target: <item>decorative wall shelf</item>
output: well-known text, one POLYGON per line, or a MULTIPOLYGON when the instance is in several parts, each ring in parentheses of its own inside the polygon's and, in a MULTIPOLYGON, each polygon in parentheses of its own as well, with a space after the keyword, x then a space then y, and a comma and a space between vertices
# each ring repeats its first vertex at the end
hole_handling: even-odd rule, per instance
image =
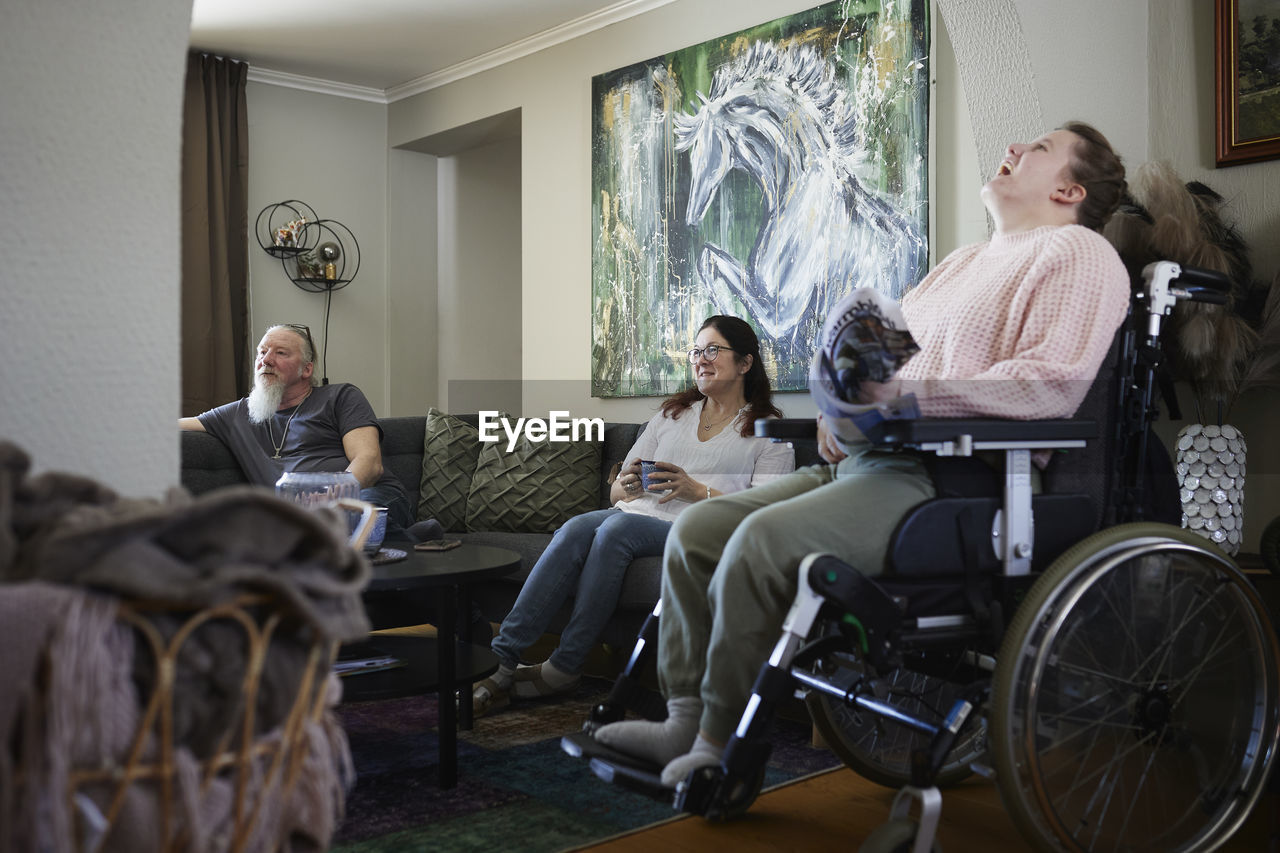
POLYGON ((341 289, 351 283, 358 273, 361 259, 359 244, 352 231, 338 220, 321 218, 307 203, 294 199, 268 205, 259 213, 255 223, 255 235, 260 247, 269 255, 280 260, 285 276, 301 289, 309 292, 326 293, 341 289))

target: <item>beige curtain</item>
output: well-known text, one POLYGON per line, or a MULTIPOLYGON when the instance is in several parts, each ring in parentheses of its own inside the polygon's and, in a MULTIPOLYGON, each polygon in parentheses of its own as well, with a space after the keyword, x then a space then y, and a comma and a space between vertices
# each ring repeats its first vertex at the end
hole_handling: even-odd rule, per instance
POLYGON ((248 228, 247 193, 248 151, 246 93, 247 64, 192 51, 188 58, 184 112, 182 170, 182 288, 181 310, 182 416, 192 416, 247 394, 250 367, 248 333, 248 228))

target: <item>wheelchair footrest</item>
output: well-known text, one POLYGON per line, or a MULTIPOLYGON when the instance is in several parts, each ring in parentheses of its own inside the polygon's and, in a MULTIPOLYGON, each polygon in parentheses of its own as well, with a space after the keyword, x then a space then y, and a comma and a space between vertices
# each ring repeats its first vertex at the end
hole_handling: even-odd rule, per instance
POLYGON ((599 778, 608 783, 617 785, 660 801, 671 803, 675 795, 675 789, 663 785, 661 778, 661 768, 654 765, 651 769, 645 770, 623 764, 617 764, 601 758, 592 758, 589 765, 592 772, 599 778))
POLYGON ((616 766, 622 766, 655 774, 661 773, 661 766, 614 749, 597 741, 586 732, 578 732, 561 737, 561 748, 568 756, 585 760, 600 759, 616 766))

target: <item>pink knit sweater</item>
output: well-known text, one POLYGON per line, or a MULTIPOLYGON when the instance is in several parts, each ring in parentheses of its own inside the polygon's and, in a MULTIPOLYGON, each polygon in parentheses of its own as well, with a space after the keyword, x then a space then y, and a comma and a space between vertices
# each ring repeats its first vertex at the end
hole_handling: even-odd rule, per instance
POLYGON ((932 270, 902 301, 904 318, 922 349, 899 372, 902 392, 915 392, 925 417, 983 417, 1041 419, 1069 417, 1078 409, 1125 315, 1131 290, 1127 273, 1114 248, 1099 234, 1076 224, 1002 236, 954 251, 932 270))

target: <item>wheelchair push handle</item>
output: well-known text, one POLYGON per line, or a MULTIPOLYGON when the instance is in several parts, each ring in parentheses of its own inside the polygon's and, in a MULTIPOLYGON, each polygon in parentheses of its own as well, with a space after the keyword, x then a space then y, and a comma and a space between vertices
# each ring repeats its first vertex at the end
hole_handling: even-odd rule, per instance
POLYGON ((1216 271, 1187 267, 1181 267, 1181 273, 1176 281, 1179 290, 1186 291, 1188 300, 1216 304, 1225 304, 1228 300, 1228 295, 1231 285, 1230 279, 1226 275, 1216 271))
POLYGON ((1152 309, 1161 309, 1165 314, 1178 299, 1214 304, 1227 304, 1231 283, 1229 277, 1218 271, 1185 266, 1169 261, 1159 261, 1148 265, 1143 271, 1148 296, 1152 309))

